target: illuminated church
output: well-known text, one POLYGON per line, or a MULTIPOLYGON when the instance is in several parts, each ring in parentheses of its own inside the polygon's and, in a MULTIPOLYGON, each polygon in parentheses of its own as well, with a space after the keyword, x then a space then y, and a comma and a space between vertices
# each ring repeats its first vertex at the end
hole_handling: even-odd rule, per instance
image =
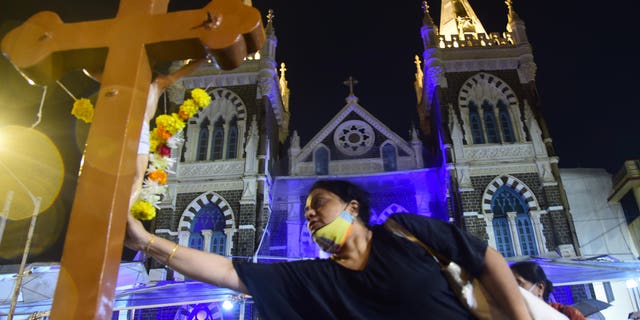
MULTIPOLYGON (((371 195, 371 224, 380 224, 394 212, 408 212, 449 221, 478 236, 509 259, 550 256, 575 257, 582 255, 567 193, 562 181, 551 137, 544 120, 536 87, 536 66, 524 23, 507 0, 508 23, 504 32, 487 32, 467 0, 442 0, 439 26, 435 23, 425 2, 423 24, 419 32, 425 48, 417 57, 415 79, 404 79, 414 83, 417 119, 406 119, 416 125, 396 133, 370 113, 366 104, 360 104, 354 79, 348 78, 344 106, 307 141, 302 141, 290 119, 297 106, 290 105, 286 65, 276 58, 276 21, 270 11, 266 17, 266 42, 259 52, 248 57, 240 67, 225 72, 213 60, 166 90, 170 108, 177 109, 192 88, 206 89, 212 99, 210 105, 188 121, 181 138, 185 140, 171 155, 178 163, 168 178, 168 189, 149 228, 154 234, 186 246, 239 259, 269 262, 322 257, 326 255, 313 243, 306 227, 303 208, 308 188, 319 178, 347 179, 364 187, 371 195)), ((175 303, 160 304, 150 300, 137 306, 135 300, 123 296, 114 303, 114 319, 144 318, 198 319, 204 314, 208 320, 226 318, 219 302, 182 305, 175 303)), ((150 281, 160 283, 190 279, 149 258, 145 261, 150 281)), ((594 289, 586 285, 567 287, 565 296, 588 297, 594 289)), ((256 314, 248 303, 233 313, 235 318, 255 318, 256 314)), ((175 62, 171 69, 178 69, 182 62, 175 62)), ((198 291, 187 292, 196 299, 198 291)))
POLYGON ((352 78, 344 107, 309 141, 301 141, 290 118, 289 93, 284 62, 278 66, 275 55, 277 41, 273 18, 268 14, 266 26, 267 40, 263 49, 234 71, 220 71, 213 63, 203 67, 170 90, 172 104, 180 105, 186 90, 203 87, 212 95, 211 105, 189 121, 184 137, 185 142, 175 155, 180 158, 175 175, 170 178, 170 192, 154 225, 156 234, 176 240, 182 244, 231 256, 252 256, 260 246, 260 254, 293 258, 310 257, 304 249, 309 240, 301 213, 306 190, 316 178, 325 176, 353 179, 372 193, 372 223, 380 223, 393 211, 405 211, 448 220, 483 238, 507 257, 537 255, 552 251, 568 256, 578 256, 575 231, 560 177, 552 142, 541 115, 535 83, 536 67, 523 22, 509 4, 507 31, 502 33, 487 33, 467 1, 445 1, 442 7, 440 27, 436 26, 426 8, 421 33, 425 48, 422 59, 424 65, 416 70, 415 82, 419 127, 408 128, 408 137, 392 131, 367 111, 367 106, 358 104, 352 78))
MULTIPOLYGON (((468 1, 443 1, 439 27, 434 22, 426 5, 421 33, 424 45, 421 60, 418 56, 415 85, 418 126, 407 129, 409 136, 392 131, 368 112, 366 105, 360 105, 351 80, 343 108, 308 141, 301 141, 290 118, 289 91, 284 63, 278 64, 276 57, 277 38, 271 13, 267 14, 266 43, 260 52, 248 58, 242 66, 231 71, 222 71, 212 62, 170 88, 169 94, 172 105, 179 105, 189 89, 204 88, 212 97, 211 105, 189 121, 184 133, 185 143, 172 155, 179 160, 174 176, 169 177, 169 191, 152 226, 156 235, 176 241, 183 245, 234 257, 251 257, 262 262, 323 256, 312 241, 305 225, 303 209, 307 188, 318 178, 326 177, 348 179, 362 185, 372 194, 372 223, 382 223, 392 212, 409 212, 447 220, 482 238, 506 257, 543 256, 550 252, 569 257, 580 255, 576 233, 557 165, 558 161, 541 112, 535 83, 536 67, 524 24, 508 2, 508 23, 503 33, 487 33, 468 1)), ((154 261, 150 265, 150 276, 155 280, 186 280, 183 276, 154 261)))

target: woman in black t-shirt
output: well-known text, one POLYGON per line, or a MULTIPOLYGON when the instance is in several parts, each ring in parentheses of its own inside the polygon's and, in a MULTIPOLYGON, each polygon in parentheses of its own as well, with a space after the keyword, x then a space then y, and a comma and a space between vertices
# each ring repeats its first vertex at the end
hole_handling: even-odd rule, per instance
MULTIPOLYGON (((269 264, 234 263, 226 257, 181 246, 149 234, 139 221, 129 216, 126 244, 131 249, 142 250, 179 272, 192 278, 252 295, 262 316, 269 319, 388 319, 409 318, 432 319, 473 319, 472 315, 459 303, 447 284, 438 264, 417 244, 395 235, 380 226, 372 227, 368 224, 370 211, 367 193, 354 184, 340 180, 319 180, 311 188, 305 204, 305 216, 310 233, 322 250, 331 254, 331 258, 269 264)), ((530 319, 515 279, 503 257, 479 239, 447 222, 413 214, 395 214, 390 217, 398 222, 424 242, 439 252, 446 255, 477 277, 510 319, 530 319)))

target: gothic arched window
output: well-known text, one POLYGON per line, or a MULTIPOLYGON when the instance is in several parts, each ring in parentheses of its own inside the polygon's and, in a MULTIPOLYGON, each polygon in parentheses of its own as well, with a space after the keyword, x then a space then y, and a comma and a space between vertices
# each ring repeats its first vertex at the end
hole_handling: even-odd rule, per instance
POLYGON ((328 155, 328 151, 325 147, 320 147, 314 152, 315 174, 318 175, 327 175, 329 174, 328 155))
POLYGON ((484 126, 486 131, 487 139, 487 143, 500 143, 499 135, 493 106, 487 102, 485 102, 482 107, 483 109, 484 126))
POLYGON ((513 130, 508 109, 506 105, 502 101, 498 101, 499 119, 502 132, 503 141, 511 143, 515 142, 515 139, 513 130))
POLYGON ((237 124, 237 119, 235 116, 231 121, 229 125, 227 140, 227 152, 226 159, 235 159, 237 156, 238 131, 237 124))
POLYGON ((493 224, 496 242, 496 249, 506 257, 515 256, 515 251, 513 247, 515 242, 511 238, 511 234, 517 235, 521 255, 537 255, 537 248, 533 228, 529 214, 529 208, 523 196, 510 186, 504 185, 497 189, 492 198, 491 203, 491 207, 494 214, 493 224), (515 217, 514 226, 509 223, 508 213, 515 213, 515 217), (515 231, 511 228, 515 226, 515 231))
POLYGON ((397 170, 397 166, 396 149, 393 145, 388 143, 389 144, 385 144, 382 148, 382 155, 383 165, 384 171, 393 171, 397 170))
POLYGON ((196 159, 198 161, 207 160, 207 152, 209 136, 208 125, 209 127, 209 121, 206 117, 201 123, 198 138, 197 150, 196 159))
POLYGON ((214 252, 220 254, 225 254, 224 250, 225 246, 226 238, 224 235, 225 219, 224 215, 220 209, 215 203, 209 202, 197 212, 191 224, 189 243, 189 247, 196 248, 196 249, 214 252), (211 246, 205 250, 204 245, 204 239, 202 234, 202 230, 209 230, 213 232, 211 242, 211 246))
POLYGON ((214 125, 211 142, 211 155, 210 160, 217 160, 222 159, 223 154, 224 140, 224 126, 223 128, 224 123, 222 118, 219 118, 214 125))
POLYGON ((484 144, 484 136, 482 126, 482 122, 479 115, 477 106, 473 102, 469 102, 468 106, 469 108, 469 117, 471 129, 473 140, 473 144, 484 144))

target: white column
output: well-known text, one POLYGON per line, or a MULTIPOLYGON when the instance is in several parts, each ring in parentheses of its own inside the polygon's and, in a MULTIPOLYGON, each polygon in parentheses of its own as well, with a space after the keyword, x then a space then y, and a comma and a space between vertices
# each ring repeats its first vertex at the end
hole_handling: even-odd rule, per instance
POLYGON ((511 237, 515 255, 518 256, 522 255, 517 229, 516 222, 515 223, 517 213, 515 212, 508 212, 507 215, 511 237))
POLYGON ((203 237, 203 247, 202 251, 209 252, 211 252, 211 244, 213 231, 211 230, 201 230, 201 233, 203 237))
POLYGON ((495 238, 495 230, 493 225, 493 221, 494 215, 493 213, 484 213, 486 225, 487 225, 486 230, 487 233, 489 238, 487 243, 495 249, 497 248, 497 244, 495 238))
POLYGON ((233 246, 233 236, 237 230, 238 229, 232 228, 224 228, 224 233, 226 237, 225 246, 225 255, 227 256, 231 256, 231 254, 233 246))
POLYGON ((547 211, 531 210, 530 213, 530 218, 534 232, 536 244, 538 249, 538 254, 541 255, 548 252, 545 245, 546 241, 544 238, 543 230, 544 228, 540 221, 541 214, 547 211))

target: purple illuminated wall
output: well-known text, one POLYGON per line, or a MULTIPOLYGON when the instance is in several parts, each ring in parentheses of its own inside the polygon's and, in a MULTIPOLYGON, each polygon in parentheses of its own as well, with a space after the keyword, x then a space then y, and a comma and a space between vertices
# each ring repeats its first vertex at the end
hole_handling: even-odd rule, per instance
MULTIPOLYGON (((392 212, 408 212, 448 220, 447 208, 445 198, 445 176, 439 168, 374 174, 364 176, 333 176, 328 178, 348 180, 357 184, 370 193, 371 205, 371 224, 381 224, 392 212)), ((297 178, 291 177, 276 178, 273 186, 272 213, 268 222, 267 229, 261 242, 258 256, 261 261, 276 261, 284 259, 314 258, 322 255, 308 233, 305 222, 303 209, 308 189, 316 181, 316 177, 297 178)))

